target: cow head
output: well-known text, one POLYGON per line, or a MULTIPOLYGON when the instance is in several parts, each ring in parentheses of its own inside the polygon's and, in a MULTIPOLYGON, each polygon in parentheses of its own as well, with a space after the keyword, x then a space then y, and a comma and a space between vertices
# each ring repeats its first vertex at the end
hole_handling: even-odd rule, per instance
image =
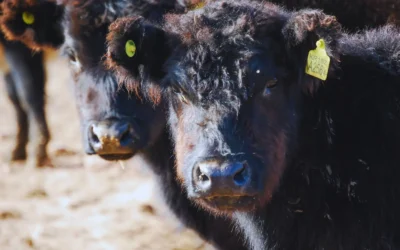
POLYGON ((154 142, 165 126, 165 122, 162 110, 151 105, 144 100, 131 95, 124 86, 119 87, 115 77, 111 71, 104 67, 102 57, 105 53, 106 36, 110 22, 118 16, 133 8, 127 1, 117 1, 113 3, 105 1, 105 3, 91 2, 83 6, 67 5, 65 9, 65 19, 63 23, 65 42, 61 48, 61 53, 68 58, 75 85, 76 98, 81 119, 86 152, 90 154, 97 154, 106 159, 121 159, 128 158, 154 142))

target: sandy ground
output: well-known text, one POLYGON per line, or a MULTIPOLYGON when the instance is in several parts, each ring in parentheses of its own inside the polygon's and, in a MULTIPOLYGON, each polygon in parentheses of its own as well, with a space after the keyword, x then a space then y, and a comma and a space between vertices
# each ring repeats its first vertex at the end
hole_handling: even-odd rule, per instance
POLYGON ((146 170, 145 163, 138 159, 127 161, 123 169, 118 163, 106 162, 94 156, 86 156, 82 151, 78 120, 72 90, 68 80, 69 76, 64 60, 53 54, 48 56, 47 65, 48 78, 47 87, 47 115, 52 137, 49 149, 51 159, 56 169, 29 169, 22 163, 6 164, 5 159, 9 155, 14 142, 15 126, 14 111, 10 105, 4 91, 3 75, 0 76, 0 221, 0 250, 23 250, 27 249, 50 250, 126 250, 153 249, 157 250, 200 249, 213 249, 196 236, 194 232, 183 227, 165 207, 150 173, 146 170))

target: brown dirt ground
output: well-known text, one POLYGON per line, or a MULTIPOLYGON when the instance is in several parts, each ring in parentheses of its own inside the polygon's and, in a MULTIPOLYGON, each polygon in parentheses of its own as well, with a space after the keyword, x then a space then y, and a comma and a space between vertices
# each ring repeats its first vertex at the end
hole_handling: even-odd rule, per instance
POLYGON ((165 207, 150 173, 140 159, 133 159, 125 163, 124 169, 117 163, 106 162, 94 156, 85 156, 82 150, 78 119, 66 63, 54 53, 47 56, 47 115, 52 137, 49 149, 51 159, 56 169, 29 169, 22 163, 7 164, 5 160, 13 146, 16 127, 13 110, 5 94, 2 74, 0 78, 0 250, 23 250, 27 249, 48 250, 111 250, 140 249, 169 250, 214 249, 202 241, 194 232, 183 227, 165 207))

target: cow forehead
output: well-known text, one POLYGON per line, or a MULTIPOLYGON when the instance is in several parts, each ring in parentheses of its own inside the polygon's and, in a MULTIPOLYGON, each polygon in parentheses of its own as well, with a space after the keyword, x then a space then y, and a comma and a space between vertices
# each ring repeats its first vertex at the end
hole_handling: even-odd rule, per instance
MULTIPOLYGON (((186 93, 200 103, 208 105, 224 100, 223 103, 228 102, 236 103, 240 100, 246 100, 253 94, 256 80, 256 77, 268 80, 277 76, 278 63, 275 59, 284 55, 276 52, 280 49, 275 49, 273 44, 259 44, 251 40, 240 43, 236 40, 235 43, 222 43, 217 49, 209 44, 205 43, 189 46, 173 60, 168 71, 171 83, 186 93)), ((228 104, 224 106, 233 106, 228 104)))
POLYGON ((271 4, 267 2, 253 2, 245 0, 236 0, 234 1, 212 1, 203 8, 195 11, 190 11, 182 15, 178 15, 170 14, 166 16, 164 27, 169 33, 177 34, 185 44, 192 44, 198 41, 207 42, 211 39, 215 39, 216 35, 221 38, 234 39, 246 36, 251 37, 257 36, 257 34, 264 33, 275 32, 281 29, 283 24, 286 22, 290 15, 286 10, 276 5, 271 4))
MULTIPOLYGON (((249 62, 256 54, 264 54, 269 65, 273 65, 277 53, 284 50, 282 28, 289 17, 288 12, 273 4, 240 1, 212 2, 201 10, 189 12, 183 15, 167 15, 165 27, 166 31, 180 36, 182 43, 168 64, 169 79, 180 88, 203 103, 228 99, 247 99, 252 90, 251 86, 247 84, 245 76, 249 74, 249 62)), ((253 67, 257 68, 259 64, 263 64, 263 60, 258 60, 253 67)))

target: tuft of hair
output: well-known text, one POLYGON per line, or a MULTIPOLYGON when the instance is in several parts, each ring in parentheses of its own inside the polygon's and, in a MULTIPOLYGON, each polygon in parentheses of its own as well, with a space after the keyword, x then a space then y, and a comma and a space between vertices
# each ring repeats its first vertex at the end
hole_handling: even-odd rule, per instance
POLYGON ((193 41, 200 42, 205 42, 209 40, 215 40, 215 35, 220 34, 224 36, 253 36, 265 32, 258 29, 262 23, 274 23, 278 25, 276 28, 279 29, 280 26, 278 24, 287 18, 289 13, 283 8, 277 5, 268 2, 264 2, 248 0, 238 0, 236 1, 208 1, 206 5, 202 8, 190 11, 183 15, 167 14, 164 27, 168 32, 178 34, 184 44, 189 44, 193 41))

